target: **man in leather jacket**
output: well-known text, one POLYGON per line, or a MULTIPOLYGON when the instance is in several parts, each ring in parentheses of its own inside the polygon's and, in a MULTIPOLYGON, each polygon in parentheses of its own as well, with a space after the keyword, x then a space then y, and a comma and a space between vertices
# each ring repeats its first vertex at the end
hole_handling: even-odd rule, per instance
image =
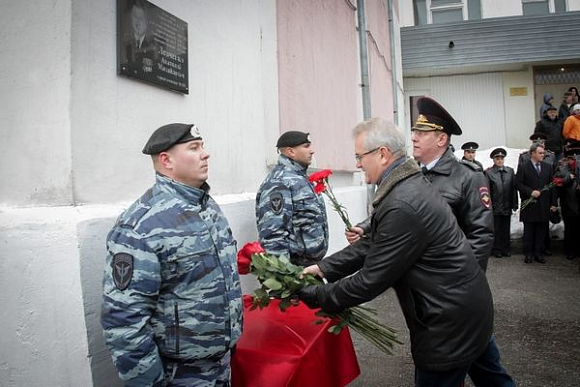
POLYGON ((495 257, 506 257, 510 256, 510 226, 512 210, 515 211, 518 207, 517 191, 515 185, 515 174, 513 168, 504 165, 505 158, 507 153, 505 149, 501 148, 496 148, 490 153, 490 157, 495 164, 484 172, 489 184, 493 210, 495 237, 492 252, 495 257))
POLYGON ((369 235, 318 263, 306 268, 305 272, 325 277, 331 284, 306 287, 298 295, 310 307, 319 307, 328 312, 334 312, 369 301, 391 287, 395 289, 410 331, 411 349, 416 368, 415 386, 461 386, 470 366, 487 348, 493 327, 493 301, 485 275, 475 260, 474 254, 458 225, 449 206, 423 177, 416 162, 405 157, 405 136, 392 124, 380 119, 371 119, 360 124, 354 129, 357 166, 364 171, 367 183, 375 183, 379 186, 373 202, 373 210, 369 235))
MULTIPOLYGON (((413 156, 420 164, 424 175, 437 189, 452 209, 460 228, 464 233, 481 267, 485 272, 493 244, 494 233, 493 224, 493 214, 491 210, 491 199, 486 178, 480 169, 471 162, 458 160, 449 148, 452 135, 460 135, 462 130, 454 119, 441 105, 431 98, 424 97, 417 100, 419 116, 415 125, 412 129, 413 156)), ((493 335, 487 349, 472 365, 469 371, 470 376, 477 386, 491 387, 496 386, 511 387, 516 385, 500 362, 500 355, 493 335), (485 383, 476 383, 481 378, 485 378, 485 383)))

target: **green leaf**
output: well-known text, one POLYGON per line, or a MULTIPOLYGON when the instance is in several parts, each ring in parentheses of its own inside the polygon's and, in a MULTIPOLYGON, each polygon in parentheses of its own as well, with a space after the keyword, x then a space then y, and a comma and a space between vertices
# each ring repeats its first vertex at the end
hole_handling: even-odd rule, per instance
POLYGON ((282 285, 278 281, 273 278, 270 278, 265 281, 264 281, 263 285, 273 290, 278 290, 282 288, 282 285))
POLYGON ((284 311, 291 306, 291 299, 289 298, 283 298, 279 304, 279 307, 282 312, 286 312, 284 311))

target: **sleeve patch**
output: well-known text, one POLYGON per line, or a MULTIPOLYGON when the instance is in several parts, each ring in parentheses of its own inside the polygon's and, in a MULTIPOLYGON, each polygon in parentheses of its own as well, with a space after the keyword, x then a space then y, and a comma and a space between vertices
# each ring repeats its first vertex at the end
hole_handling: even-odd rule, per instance
POLYGON ((284 204, 284 199, 281 193, 279 192, 272 192, 269 197, 270 201, 270 206, 272 210, 275 214, 280 214, 282 211, 284 204))
POLYGON ((125 253, 119 253, 114 255, 112 263, 112 269, 113 279, 116 287, 120 290, 125 290, 130 283, 132 278, 134 265, 133 262, 133 256, 129 254, 125 253))
POLYGON ((485 186, 483 186, 479 188, 480 200, 484 207, 489 209, 491 206, 491 200, 489 192, 489 189, 485 186))

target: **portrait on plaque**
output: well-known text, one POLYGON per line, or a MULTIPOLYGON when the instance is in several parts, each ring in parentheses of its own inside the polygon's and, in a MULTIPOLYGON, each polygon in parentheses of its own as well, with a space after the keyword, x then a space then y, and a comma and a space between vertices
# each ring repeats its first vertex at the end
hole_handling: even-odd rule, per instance
POLYGON ((187 38, 187 23, 153 4, 145 0, 117 0, 118 28, 117 51, 118 73, 145 82, 188 94, 188 61, 187 38))

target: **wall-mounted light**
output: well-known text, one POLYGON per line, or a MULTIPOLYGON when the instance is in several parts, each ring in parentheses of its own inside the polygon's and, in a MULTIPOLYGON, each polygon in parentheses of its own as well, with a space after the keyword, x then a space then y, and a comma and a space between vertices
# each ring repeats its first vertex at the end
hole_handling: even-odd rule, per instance
POLYGON ((453 41, 449 41, 448 47, 450 48, 454 48, 455 45, 453 41))

